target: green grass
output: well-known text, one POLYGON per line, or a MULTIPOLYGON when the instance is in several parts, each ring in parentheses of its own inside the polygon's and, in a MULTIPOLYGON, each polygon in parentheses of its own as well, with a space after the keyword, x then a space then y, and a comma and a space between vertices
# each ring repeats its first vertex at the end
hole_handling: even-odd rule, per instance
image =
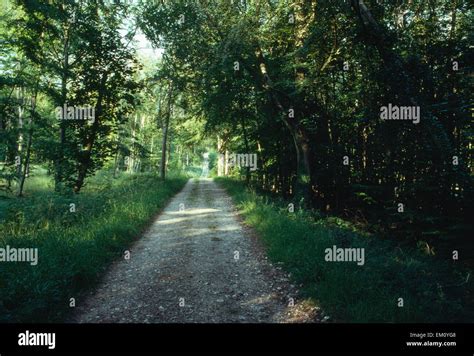
POLYGON ((314 213, 299 211, 290 214, 287 209, 287 203, 272 200, 245 189, 242 183, 229 179, 219 178, 215 180, 225 188, 233 198, 247 223, 257 231, 266 247, 270 259, 283 264, 284 268, 291 273, 293 282, 301 286, 303 296, 311 299, 321 307, 336 322, 472 322, 474 315, 472 300, 473 283, 471 278, 468 283, 462 284, 470 271, 461 268, 453 261, 443 261, 408 247, 401 248, 393 241, 385 240, 359 232, 344 224, 337 223, 340 219, 315 217, 314 213), (365 247, 365 265, 359 266, 354 262, 325 262, 325 249, 334 246, 341 247, 365 247), (397 307, 398 298, 403 298, 404 307, 397 307))
POLYGON ((54 194, 48 179, 43 176, 34 177, 27 183, 26 196, 22 198, 2 198, 8 201, 0 207, 0 246, 38 248, 38 264, 34 266, 24 262, 0 262, 0 322, 47 322, 64 320, 68 310, 70 297, 75 297, 79 302, 81 293, 94 285, 107 266, 114 260, 120 258, 131 242, 139 236, 155 214, 185 185, 186 178, 171 175, 166 182, 160 181, 156 175, 149 174, 123 175, 114 180, 108 172, 102 172, 91 178, 81 194, 66 196, 54 194), (75 204, 76 212, 70 212, 71 204, 75 204))

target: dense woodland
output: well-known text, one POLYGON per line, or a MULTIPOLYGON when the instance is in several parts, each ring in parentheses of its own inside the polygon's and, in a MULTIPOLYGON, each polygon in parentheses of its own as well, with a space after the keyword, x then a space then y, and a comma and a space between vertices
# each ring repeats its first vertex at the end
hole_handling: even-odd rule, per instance
POLYGON ((468 204, 472 199, 472 176, 470 171, 472 99, 472 8, 467 1, 343 1, 239 1, 161 2, 144 5, 138 23, 152 43, 165 49, 165 60, 173 62, 175 84, 180 92, 188 93, 188 110, 206 118, 206 129, 219 135, 219 151, 258 153, 259 170, 240 172, 251 184, 290 199, 296 204, 352 219, 380 232, 420 241, 434 254, 432 245, 447 237, 452 241, 469 235, 468 204), (380 120, 380 108, 389 104, 421 107, 420 123, 380 120))
POLYGON ((45 165, 54 180, 54 189, 80 191, 87 177, 108 164, 116 170, 159 170, 164 177, 171 151, 176 154, 175 165, 189 165, 189 159, 199 159, 195 148, 208 136, 219 151, 257 153, 259 170, 241 172, 252 184, 321 211, 348 217, 385 231, 390 230, 433 242, 442 235, 459 236, 467 234, 468 202, 472 200, 471 152, 472 66, 472 7, 465 0, 375 1, 177 1, 120 2, 72 1, 22 1, 2 2, 1 25, 1 170, 2 186, 22 195, 31 164, 45 165), (144 68, 130 43, 137 29, 143 31, 154 47, 165 50, 160 63, 144 68), (380 120, 380 107, 386 104, 420 106, 420 123, 380 120), (56 108, 66 106, 95 108, 95 120, 57 120, 56 108))
POLYGON ((315 215, 337 215, 370 231, 421 246, 430 254, 451 255, 452 250, 464 248, 472 231, 469 204, 472 200, 472 119, 473 7, 468 0, 337 0, 250 0, 194 1, 14 0, 0 2, 0 186, 6 197, 27 195, 28 180, 44 171, 51 180, 51 189, 60 194, 80 194, 91 176, 107 168, 115 176, 123 173, 158 172, 164 180, 168 171, 196 169, 204 152, 210 152, 212 172, 217 173, 218 155, 227 152, 258 154, 258 169, 226 169, 226 173, 240 176, 251 186, 294 203, 297 209, 314 209, 315 215), (420 107, 420 122, 380 120, 381 107, 388 105, 420 107), (144 34, 157 54, 153 60, 144 60, 138 55, 134 37, 139 32, 144 34), (93 109, 93 118, 76 120, 60 114, 69 107, 93 109))
POLYGON ((236 200, 249 207, 246 214, 269 247, 270 257, 283 262, 312 298, 320 300, 328 311, 344 321, 387 321, 468 320, 472 314, 472 199, 472 120, 473 6, 468 0, 198 0, 194 1, 5 0, 0 3, 0 245, 40 247, 43 262, 36 267, 0 264, 0 321, 31 321, 60 320, 68 310, 70 296, 90 287, 105 268, 135 238, 156 213, 192 177, 207 176, 207 166, 212 176, 230 176, 224 185, 236 200), (363 272, 345 265, 328 269, 319 252, 335 243, 369 246, 370 264, 363 272), (419 109, 418 120, 386 119, 383 108, 392 107, 419 109), (238 153, 258 158, 254 167, 230 165, 228 158, 238 153), (409 306, 403 310, 393 307, 402 290, 409 306))

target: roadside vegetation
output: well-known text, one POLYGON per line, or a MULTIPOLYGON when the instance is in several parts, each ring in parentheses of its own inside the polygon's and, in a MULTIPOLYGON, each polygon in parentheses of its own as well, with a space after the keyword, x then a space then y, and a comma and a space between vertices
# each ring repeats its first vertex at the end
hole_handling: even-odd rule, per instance
POLYGON ((10 246, 18 248, 29 248, 34 247, 38 249, 38 264, 34 266, 24 262, 10 262, 0 263, 0 322, 49 322, 60 321, 70 309, 71 298, 75 298, 76 303, 80 303, 80 292, 87 288, 91 288, 112 261, 124 257, 124 253, 133 241, 138 238, 151 220, 164 206, 169 199, 183 187, 187 178, 171 174, 166 181, 162 182, 156 174, 142 173, 133 175, 123 174, 116 179, 112 179, 112 172, 102 171, 90 178, 89 183, 80 194, 60 195, 48 187, 54 183, 50 178, 40 175, 29 180, 25 196, 20 199, 3 195, 0 199, 0 247, 10 246))
POLYGON ((350 223, 339 218, 319 215, 315 212, 300 210, 296 207, 293 213, 288 212, 288 201, 258 194, 254 191, 246 189, 243 182, 226 178, 217 178, 217 182, 225 188, 232 196, 247 224, 251 226, 257 231, 266 247, 269 257, 276 263, 282 263, 284 268, 291 273, 293 281, 301 287, 303 296, 311 298, 336 322, 471 322, 474 317, 471 270, 457 266, 455 261, 447 262, 426 254, 418 249, 386 239, 381 239, 359 230, 350 223), (341 247, 365 248, 365 264, 359 267, 355 262, 326 262, 324 251, 334 245, 341 247), (399 307, 399 298, 403 298, 403 307, 399 307))

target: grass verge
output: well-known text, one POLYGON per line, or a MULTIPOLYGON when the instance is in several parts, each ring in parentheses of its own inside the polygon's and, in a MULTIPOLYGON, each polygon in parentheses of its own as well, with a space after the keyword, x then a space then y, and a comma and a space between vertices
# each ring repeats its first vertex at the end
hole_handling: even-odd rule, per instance
POLYGON ((402 248, 394 241, 384 240, 355 231, 349 227, 337 226, 332 222, 334 218, 315 218, 313 214, 302 211, 288 212, 286 203, 274 201, 244 188, 242 182, 218 177, 215 181, 225 188, 232 197, 246 222, 256 230, 266 246, 269 257, 273 262, 279 262, 292 276, 294 282, 302 286, 303 297, 310 297, 336 322, 472 322, 474 315, 472 300, 473 283, 470 275, 471 271, 462 268, 454 261, 442 261, 412 248, 402 248), (325 257, 325 250, 331 246, 365 248, 365 263, 359 267, 355 262, 326 262, 325 257), (400 298, 403 298, 403 307, 399 307, 400 298))
POLYGON ((156 175, 147 174, 125 175, 113 180, 110 176, 100 174, 90 179, 90 183, 81 194, 66 196, 55 194, 45 186, 40 189, 30 188, 30 193, 24 198, 9 198, 0 215, 0 247, 38 248, 38 264, 33 266, 25 262, 0 262, 0 322, 55 322, 63 320, 68 310, 71 297, 77 297, 84 290, 94 285, 111 261, 121 257, 129 244, 140 235, 151 219, 184 185, 187 179, 180 177, 171 177, 165 182, 160 181, 156 175))

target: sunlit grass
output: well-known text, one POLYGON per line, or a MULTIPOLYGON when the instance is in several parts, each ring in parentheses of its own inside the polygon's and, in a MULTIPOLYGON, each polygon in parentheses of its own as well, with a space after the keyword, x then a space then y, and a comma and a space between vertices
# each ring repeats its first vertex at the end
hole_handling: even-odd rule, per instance
POLYGON ((184 186, 186 179, 175 175, 164 183, 154 174, 122 175, 114 180, 110 174, 100 174, 91 179, 81 194, 59 195, 52 192, 49 179, 45 176, 32 178, 27 187, 25 198, 9 198, 9 204, 2 208, 0 227, 0 248, 4 246, 38 248, 38 266, 17 262, 0 263, 0 322, 42 322, 62 320, 69 307, 69 299, 74 296, 78 301, 81 290, 91 287, 111 261, 121 257, 130 242, 137 238, 150 220, 165 204, 168 200, 184 186), (71 204, 75 204, 75 212, 71 212, 71 204))

